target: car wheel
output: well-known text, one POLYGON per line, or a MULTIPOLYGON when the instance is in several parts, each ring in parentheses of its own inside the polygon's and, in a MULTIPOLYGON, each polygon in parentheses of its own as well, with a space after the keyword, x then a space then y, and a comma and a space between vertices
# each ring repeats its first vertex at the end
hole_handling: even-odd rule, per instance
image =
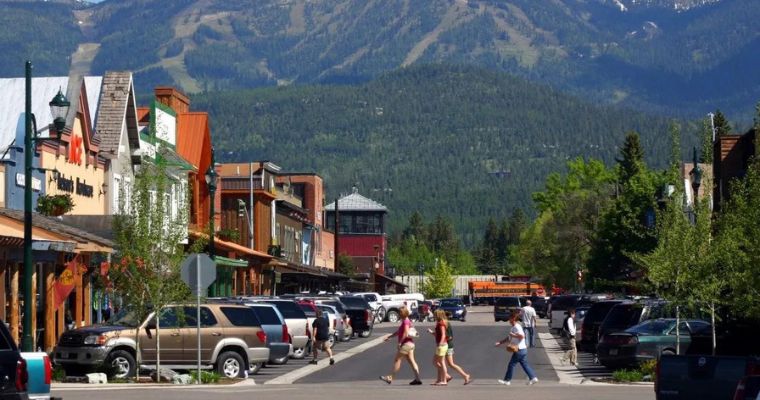
POLYGON ((291 356, 291 358, 296 359, 302 359, 305 357, 306 353, 306 348, 304 347, 300 348, 294 348, 293 353, 291 356))
MULTIPOLYGON (((327 344, 330 348, 334 347, 334 345, 336 341, 336 336, 334 335, 330 335, 328 339, 327 344)), ((320 348, 319 350, 321 350, 320 348)))
POLYGON ((220 355, 217 361, 217 372, 221 375, 227 378, 239 378, 244 377, 244 366, 245 364, 242 357, 237 352, 227 351, 220 355))
POLYGON ((109 354, 106 362, 106 366, 110 366, 110 374, 109 378, 124 379, 134 376, 136 371, 136 361, 133 355, 129 352, 125 350, 116 350, 109 354))
POLYGON ((249 375, 253 375, 258 373, 264 365, 264 363, 253 363, 255 364, 251 364, 249 368, 249 375))
POLYGON ((676 354, 674 350, 668 349, 664 350, 663 350, 661 354, 664 355, 674 355, 676 354))
POLYGON ((371 336, 372 330, 373 329, 370 329, 359 332, 361 333, 358 335, 363 338, 367 338, 367 337, 371 336))
POLYGON ((399 320, 399 314, 398 312, 394 310, 391 310, 387 312, 387 318, 389 322, 394 323, 398 322, 399 320))
POLYGON ((375 316, 374 323, 380 323, 384 321, 386 315, 386 311, 384 307, 380 306, 376 312, 375 316))

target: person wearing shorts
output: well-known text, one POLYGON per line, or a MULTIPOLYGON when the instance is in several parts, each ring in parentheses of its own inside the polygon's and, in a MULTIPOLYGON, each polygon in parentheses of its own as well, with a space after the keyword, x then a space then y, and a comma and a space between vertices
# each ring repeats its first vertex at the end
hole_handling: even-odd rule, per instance
POLYGON ((435 337, 436 347, 434 355, 433 362, 438 371, 437 381, 431 385, 442 386, 447 385, 446 377, 448 376, 445 359, 448 351, 447 334, 446 335, 447 325, 445 310, 439 309, 434 312, 436 323, 435 331, 433 333, 435 337))
MULTIPOLYGON (((453 369, 465 379, 464 385, 468 385, 472 380, 470 374, 467 374, 459 365, 455 364, 454 359, 454 350, 453 335, 453 331, 451 327, 451 323, 447 319, 446 330, 448 349, 446 355, 446 362, 448 366, 453 369)), ((446 382, 449 382, 453 378, 447 374, 446 378, 446 382)))
POLYGON ((386 337, 384 341, 388 343, 395 335, 398 339, 398 345, 391 374, 384 376, 378 378, 391 385, 395 375, 400 369, 402 360, 406 359, 415 374, 415 379, 408 384, 413 385, 422 385, 419 369, 414 357, 414 350, 415 346, 412 333, 415 331, 409 318, 410 312, 406 306, 402 306, 399 311, 400 316, 402 320, 397 332, 391 334, 386 337))
POLYGON ((318 352, 320 349, 328 354, 331 366, 335 363, 331 349, 329 345, 329 321, 324 315, 322 311, 318 309, 316 313, 316 318, 312 324, 313 340, 314 343, 313 348, 313 359, 309 364, 317 364, 318 352))

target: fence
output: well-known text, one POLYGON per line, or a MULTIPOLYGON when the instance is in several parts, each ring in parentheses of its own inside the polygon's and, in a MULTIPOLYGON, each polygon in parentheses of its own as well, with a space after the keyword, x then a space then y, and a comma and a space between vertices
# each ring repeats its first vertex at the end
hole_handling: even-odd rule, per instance
MULTIPOLYGON (((473 281, 495 281, 493 280, 501 281, 504 275, 455 275, 454 289, 453 290, 452 296, 464 296, 469 294, 468 282, 473 281)), ((397 275, 395 279, 407 285, 408 285, 407 292, 410 293, 422 293, 420 275, 397 275)), ((428 277, 422 277, 422 283, 428 277)))

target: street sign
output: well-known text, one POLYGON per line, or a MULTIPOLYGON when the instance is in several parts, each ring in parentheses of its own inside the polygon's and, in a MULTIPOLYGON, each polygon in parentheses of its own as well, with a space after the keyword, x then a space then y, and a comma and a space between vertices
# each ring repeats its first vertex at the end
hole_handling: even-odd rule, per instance
POLYGON ((197 290, 204 291, 216 280, 216 269, 215 262, 206 254, 200 252, 195 254, 191 254, 181 263, 181 278, 190 288, 194 295, 198 296, 197 290))

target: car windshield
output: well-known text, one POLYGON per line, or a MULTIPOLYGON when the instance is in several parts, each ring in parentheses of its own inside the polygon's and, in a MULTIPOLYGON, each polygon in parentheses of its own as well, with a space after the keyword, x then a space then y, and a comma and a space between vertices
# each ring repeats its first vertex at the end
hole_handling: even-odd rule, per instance
POLYGON ((462 305, 461 301, 457 299, 445 299, 441 300, 440 305, 442 307, 458 307, 462 305))
POLYGON ((674 323, 673 321, 665 320, 649 320, 637 325, 630 328, 626 330, 626 332, 642 334, 651 335, 660 335, 671 329, 674 323))
POLYGON ((635 323, 641 314, 642 308, 640 305, 628 304, 624 304, 613 307, 609 314, 607 316, 603 323, 607 327, 614 328, 627 327, 635 323))
POLYGON ((520 306, 518 297, 501 297, 496 300, 496 304, 497 306, 518 307, 520 306))
POLYGON ((308 318, 312 318, 316 316, 316 312, 315 311, 312 307, 311 305, 303 304, 298 304, 298 305, 308 318))
POLYGON ((552 305, 552 312, 557 311, 565 311, 571 308, 576 307, 580 299, 580 296, 574 295, 570 295, 566 296, 562 296, 557 299, 552 305))
POLYGON ((136 313, 130 310, 122 309, 113 316, 105 323, 106 325, 131 327, 133 328, 138 326, 140 322, 137 318, 136 313))
POLYGON ((599 302, 593 305, 588 311, 585 318, 586 321, 599 323, 605 318, 613 306, 620 303, 618 302, 606 302, 602 301, 604 302, 599 302))
POLYGON ((325 301, 324 304, 329 305, 335 308, 338 312, 342 314, 346 312, 345 311, 340 302, 336 301, 325 301))
POLYGON ((360 297, 342 296, 339 301, 347 306, 353 308, 369 308, 367 301, 360 297))

